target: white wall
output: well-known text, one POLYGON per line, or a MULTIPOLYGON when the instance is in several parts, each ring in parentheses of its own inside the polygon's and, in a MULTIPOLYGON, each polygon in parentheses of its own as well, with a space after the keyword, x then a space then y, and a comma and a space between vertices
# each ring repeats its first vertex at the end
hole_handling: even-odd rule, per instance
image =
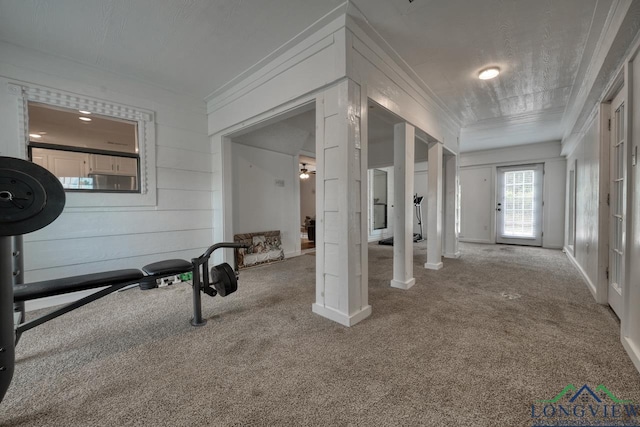
POLYGON ((566 161, 560 154, 560 142, 547 142, 536 144, 531 144, 510 148, 460 153, 461 217, 460 241, 495 243, 496 169, 499 166, 535 163, 544 163, 545 173, 543 195, 544 204, 543 213, 543 247, 552 248, 562 248, 564 244, 565 181, 566 161))
POLYGON ((576 223, 575 244, 573 250, 573 257, 581 270, 592 292, 596 295, 599 281, 598 274, 599 250, 607 250, 604 248, 600 249, 598 232, 599 214, 598 210, 599 202, 599 193, 600 175, 599 171, 600 155, 599 116, 595 116, 586 126, 586 130, 573 151, 567 158, 567 164, 576 164, 576 210, 575 215, 576 223))
POLYGON ((143 206, 67 208, 55 222, 43 229, 25 236, 25 278, 27 282, 121 268, 139 268, 148 263, 170 258, 189 258, 196 256, 212 243, 212 179, 205 106, 203 102, 189 97, 101 71, 0 43, 0 155, 20 157, 18 134, 19 112, 16 98, 8 93, 8 83, 32 84, 129 105, 154 111, 156 116, 157 182, 150 183, 158 188, 156 206, 143 206))
MULTIPOLYGON (((630 208, 630 236, 628 240, 628 260, 635 260, 628 267, 628 278, 623 291, 625 298, 624 312, 626 317, 622 323, 622 341, 637 369, 640 370, 640 265, 637 261, 640 257, 640 174, 638 169, 640 164, 636 158, 636 165, 631 166, 629 175, 630 195, 628 199, 630 208)), ((631 90, 628 94, 633 105, 637 105, 640 98, 640 57, 635 56, 631 64, 631 72, 628 77, 631 82, 631 90)), ((640 109, 634 108, 632 111, 630 128, 632 137, 630 143, 631 153, 637 153, 640 145, 640 109)))
POLYGON ((235 143, 231 147, 231 161, 233 189, 234 234, 279 230, 281 234, 282 246, 287 257, 297 252, 296 245, 300 245, 300 198, 296 191, 295 179, 299 181, 297 157, 235 143))
POLYGON ((493 223, 493 218, 494 196, 495 186, 493 182, 493 167, 489 166, 476 167, 460 168, 461 203, 460 218, 460 230, 459 237, 460 241, 487 243, 495 243, 495 237, 493 223))

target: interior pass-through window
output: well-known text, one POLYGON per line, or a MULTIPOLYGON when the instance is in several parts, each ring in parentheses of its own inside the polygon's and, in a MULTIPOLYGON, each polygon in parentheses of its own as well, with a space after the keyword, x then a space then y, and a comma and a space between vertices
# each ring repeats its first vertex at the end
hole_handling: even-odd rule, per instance
POLYGON ((61 182, 66 191, 140 193, 140 160, 137 122, 98 114, 89 110, 75 110, 29 101, 28 106, 28 148, 30 160, 44 167, 53 173, 61 182))

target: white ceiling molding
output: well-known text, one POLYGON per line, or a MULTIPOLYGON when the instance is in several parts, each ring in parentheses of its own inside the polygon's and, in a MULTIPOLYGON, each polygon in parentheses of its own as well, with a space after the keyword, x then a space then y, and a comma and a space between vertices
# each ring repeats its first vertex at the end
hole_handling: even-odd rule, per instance
POLYGON ((245 79, 252 80, 257 80, 256 76, 260 74, 264 74, 278 57, 286 53, 291 50, 290 54, 299 53, 292 49, 346 13, 347 5, 347 1, 328 13, 316 21, 304 30, 296 35, 247 69, 239 73, 236 77, 217 88, 207 96, 205 98, 205 102, 216 106, 217 102, 209 102, 218 98, 224 98, 223 94, 230 91, 235 92, 233 88, 242 82, 246 85, 245 79))
POLYGON ((563 156, 573 151, 585 125, 598 107, 608 88, 613 84, 623 60, 626 56, 640 30, 640 2, 629 0, 616 0, 611 7, 608 17, 587 71, 573 105, 568 106, 563 123, 564 132, 563 139, 563 156))
POLYGON ((462 124, 458 117, 450 110, 446 104, 409 65, 398 53, 379 33, 371 24, 364 14, 353 2, 349 2, 347 28, 351 29, 355 26, 361 30, 377 44, 418 86, 422 93, 423 98, 430 103, 433 108, 440 111, 440 115, 445 120, 448 130, 455 134, 462 124))

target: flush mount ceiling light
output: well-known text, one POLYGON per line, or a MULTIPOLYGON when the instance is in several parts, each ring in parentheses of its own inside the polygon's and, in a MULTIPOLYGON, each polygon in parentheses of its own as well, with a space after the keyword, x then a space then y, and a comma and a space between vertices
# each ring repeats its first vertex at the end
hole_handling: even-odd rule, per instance
POLYGON ((302 163, 302 166, 300 176, 299 174, 300 179, 304 180, 309 178, 310 176, 307 169, 306 168, 306 163, 302 163))
POLYGON ((79 119, 83 121, 88 122, 92 121, 92 119, 87 117, 79 117, 79 119))
POLYGON ((78 111, 82 114, 88 115, 93 114, 89 111, 84 110, 80 110, 78 111))
POLYGON ((478 78, 482 80, 486 80, 495 78, 496 77, 500 74, 500 69, 497 67, 491 67, 483 70, 479 73, 478 78))
POLYGON ((28 135, 32 138, 38 139, 42 138, 42 135, 38 134, 34 134, 32 133, 28 135))

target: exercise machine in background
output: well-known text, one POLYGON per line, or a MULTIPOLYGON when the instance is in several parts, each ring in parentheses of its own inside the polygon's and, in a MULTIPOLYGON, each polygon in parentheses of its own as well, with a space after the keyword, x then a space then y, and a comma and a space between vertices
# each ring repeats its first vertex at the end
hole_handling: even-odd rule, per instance
MULTIPOLYGON (((423 196, 419 196, 415 193, 413 202, 418 226, 419 226, 419 233, 413 233, 413 242, 416 243, 424 240, 423 236, 422 215, 422 206, 423 196)), ((385 239, 381 239, 377 244, 384 245, 393 245, 393 236, 385 239)))

